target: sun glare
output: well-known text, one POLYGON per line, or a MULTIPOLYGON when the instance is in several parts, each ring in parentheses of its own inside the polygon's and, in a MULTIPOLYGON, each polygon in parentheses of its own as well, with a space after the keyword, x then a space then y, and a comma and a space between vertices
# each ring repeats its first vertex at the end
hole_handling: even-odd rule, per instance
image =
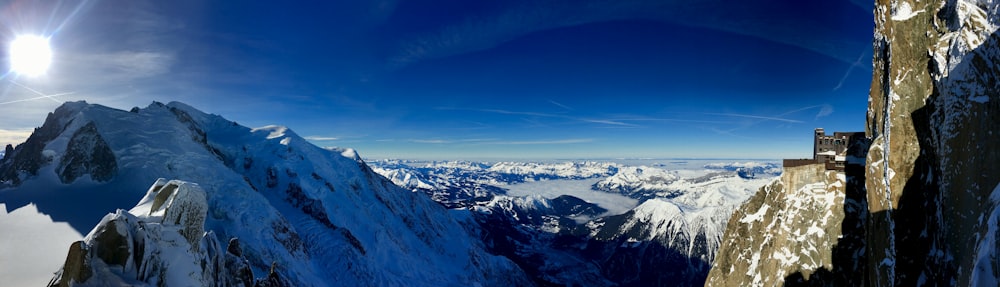
POLYGON ((45 73, 51 62, 52 53, 50 48, 48 39, 43 37, 31 35, 24 35, 15 38, 10 47, 9 54, 10 56, 11 70, 19 74, 30 76, 37 76, 45 73))

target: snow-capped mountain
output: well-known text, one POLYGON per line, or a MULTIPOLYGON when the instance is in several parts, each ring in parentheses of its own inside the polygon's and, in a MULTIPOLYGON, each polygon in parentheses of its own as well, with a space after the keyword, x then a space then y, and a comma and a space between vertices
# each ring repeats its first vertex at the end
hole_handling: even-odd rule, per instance
POLYGON ((475 229, 493 252, 504 255, 517 263, 540 284, 621 285, 627 286, 664 285, 694 286, 703 284, 720 243, 726 223, 735 208, 773 178, 773 163, 723 163, 709 165, 699 170, 667 170, 665 165, 632 166, 615 163, 528 163, 410 162, 398 160, 383 160, 375 163, 374 170, 415 191, 422 191, 449 208, 465 211, 479 226, 475 229), (602 171, 607 167, 614 167, 615 172, 584 188, 597 192, 621 193, 644 202, 622 214, 604 215, 602 207, 568 195, 545 197, 537 194, 518 196, 507 195, 502 188, 511 188, 511 184, 491 185, 497 178, 511 178, 512 173, 498 173, 492 170, 523 173, 530 167, 567 178, 600 177, 598 172, 581 173, 580 170, 602 171), (474 182, 481 192, 474 201, 467 194, 456 196, 447 186, 463 186, 474 182), (482 181, 476 182, 459 176, 474 174, 482 181), (749 170, 755 177, 741 175, 740 170, 749 170), (453 204, 456 200, 468 203, 460 206, 453 204), (585 169, 580 166, 599 167, 585 169))
POLYGON ((621 169, 614 175, 604 179, 594 185, 593 189, 622 194, 630 197, 644 200, 656 197, 670 197, 678 195, 680 191, 671 189, 670 185, 681 178, 676 172, 672 172, 662 169, 641 166, 637 167, 628 167, 621 169))
POLYGON ((467 207, 490 201, 495 194, 502 194, 506 192, 501 188, 472 180, 468 178, 449 175, 440 175, 433 173, 423 173, 408 166, 387 164, 372 165, 373 171, 385 177, 397 185, 412 191, 425 193, 435 201, 449 208, 467 207))
MULTIPOLYGON (((710 164, 705 166, 724 171, 718 171, 710 169, 706 172, 690 175, 655 167, 641 166, 622 167, 617 173, 594 184, 593 189, 603 191, 622 194, 635 199, 644 200, 654 198, 672 198, 693 192, 703 192, 707 190, 721 190, 729 192, 745 193, 754 191, 776 175, 780 173, 780 168, 776 173, 769 169, 760 168, 769 172, 758 173, 752 177, 745 176, 756 168, 733 167, 729 165, 718 165, 710 164)), ((719 198, 715 202, 720 205, 733 202, 728 198, 719 198)), ((772 164, 747 163, 746 166, 755 164, 759 167, 766 167, 772 164)), ((705 206, 704 204, 692 202, 686 204, 705 206)), ((686 196, 685 200, 692 201, 693 196, 686 196)))
MULTIPOLYGON (((169 178, 197 184, 205 192, 207 208, 204 228, 223 242, 238 238, 242 255, 255 275, 275 273, 293 286, 364 285, 531 285, 524 273, 507 259, 486 253, 482 242, 470 236, 444 208, 424 196, 401 189, 372 171, 352 149, 323 149, 312 145, 285 127, 274 126, 250 129, 216 115, 206 114, 181 103, 160 104, 124 111, 81 102, 66 103, 48 116, 44 124, 0 163, 0 180, 4 186, 0 199, 12 209, 31 201, 56 220, 69 221, 78 229, 98 223, 103 214, 131 206, 143 196, 142 189, 159 178, 169 178)), ((121 220, 143 221, 137 215, 126 212, 115 212, 121 220)), ((199 259, 195 249, 183 255, 199 259)), ((142 284, 152 282, 140 280, 128 284, 142 284)), ((67 248, 63 245, 39 248, 67 248)))
POLYGON ((580 179, 606 176, 616 173, 618 169, 618 165, 613 163, 589 162, 536 163, 512 162, 499 162, 489 167, 487 171, 499 174, 519 175, 524 177, 522 181, 526 180, 555 179, 580 179))
POLYGON ((704 168, 738 172, 741 177, 750 178, 754 178, 759 175, 768 176, 779 176, 782 172, 782 166, 778 163, 766 162, 748 161, 746 162, 712 163, 704 165, 704 168))
POLYGON ((616 190, 630 190, 628 196, 646 200, 635 208, 623 214, 597 219, 586 224, 592 238, 618 248, 604 248, 603 255, 610 264, 605 265, 622 278, 619 282, 630 285, 658 284, 679 285, 702 285, 719 248, 726 224, 734 210, 744 201, 755 193, 756 188, 770 181, 772 177, 748 179, 735 172, 720 172, 712 171, 696 177, 685 177, 676 172, 647 167, 623 168, 620 173, 594 184, 595 189, 616 190))
MULTIPOLYGON (((498 162, 494 163, 461 161, 433 161, 429 162, 396 160, 387 160, 369 161, 373 167, 387 170, 410 170, 410 174, 432 182, 451 181, 459 179, 492 185, 498 185, 522 183, 528 181, 563 179, 583 179, 609 176, 618 172, 619 164, 608 162, 565 162, 551 163, 529 162, 498 162)), ((420 188, 412 183, 404 182, 405 176, 399 178, 393 182, 410 188, 420 188)))

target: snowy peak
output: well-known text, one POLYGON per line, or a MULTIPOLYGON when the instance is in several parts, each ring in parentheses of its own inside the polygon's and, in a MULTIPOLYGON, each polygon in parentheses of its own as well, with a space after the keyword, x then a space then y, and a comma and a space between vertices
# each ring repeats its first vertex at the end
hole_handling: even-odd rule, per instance
POLYGON ((681 178, 676 173, 662 169, 643 166, 636 167, 626 167, 619 169, 617 173, 595 184, 594 188, 598 190, 618 193, 639 199, 646 199, 656 197, 656 192, 671 192, 669 185, 681 178))
MULTIPOLYGON (((521 285, 529 283, 522 271, 508 260, 486 253, 482 244, 470 236, 441 206, 422 196, 399 188, 370 169, 353 149, 324 149, 311 144, 287 128, 276 126, 250 129, 216 115, 206 114, 182 103, 156 104, 125 111, 80 102, 65 104, 48 117, 44 125, 0 164, 0 179, 7 188, 0 196, 38 202, 39 210, 49 210, 56 220, 73 221, 73 226, 90 226, 100 218, 89 206, 72 205, 52 198, 71 196, 99 202, 108 211, 133 205, 136 199, 143 198, 133 213, 119 211, 116 216, 121 222, 203 222, 204 230, 224 238, 238 238, 249 269, 258 274, 272 273, 296 286, 322 285, 335 281, 347 285, 402 285, 406 282, 430 285, 459 285, 477 282, 500 285, 521 285), (198 216, 163 207, 191 200, 185 184, 157 183, 146 195, 135 191, 162 177, 180 179, 204 191, 206 215, 198 216)), ((171 246, 197 247, 192 240, 204 232, 196 229, 181 229, 171 246)), ((202 205, 187 203, 182 210, 202 205)), ((198 259, 198 251, 184 255, 198 259)))

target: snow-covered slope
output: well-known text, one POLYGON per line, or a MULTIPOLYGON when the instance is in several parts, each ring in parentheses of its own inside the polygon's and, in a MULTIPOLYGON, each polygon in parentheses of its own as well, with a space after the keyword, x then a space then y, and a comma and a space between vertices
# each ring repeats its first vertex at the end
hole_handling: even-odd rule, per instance
POLYGON ((702 285, 719 247, 725 225, 734 209, 781 171, 772 164, 756 162, 712 163, 701 168, 668 171, 664 165, 636 166, 614 163, 530 163, 412 162, 397 160, 384 160, 375 163, 376 171, 415 191, 422 191, 449 208, 471 209, 470 217, 479 223, 478 231, 491 250, 511 258, 541 284, 626 285, 654 285, 693 286, 702 285), (554 196, 553 184, 575 186, 597 193, 613 192, 630 196, 626 200, 641 200, 642 204, 599 217, 603 202, 590 203, 571 196, 554 196), (503 180, 534 180, 524 174, 548 174, 544 182, 508 184, 503 180), (474 201, 464 190, 471 190, 472 182, 481 192, 474 201), (595 178, 587 181, 567 180, 587 177, 595 178), (493 188, 509 188, 508 193, 493 188), (465 198, 464 205, 453 204, 465 198), (467 186, 457 190, 451 186, 467 186))
MULTIPOLYGON (((181 103, 153 104, 143 109, 135 108, 128 112, 82 102, 64 104, 47 118, 45 124, 0 164, 0 180, 10 187, 0 191, 0 201, 10 203, 36 202, 42 212, 91 224, 99 222, 94 209, 102 214, 130 206, 143 195, 141 189, 162 176, 197 183, 206 193, 208 210, 204 226, 222 240, 239 238, 244 256, 255 274, 267 274, 272 268, 295 286, 338 285, 466 285, 478 282, 487 285, 530 285, 519 268, 507 260, 484 252, 481 242, 470 237, 444 209, 424 196, 401 189, 371 171, 354 151, 349 149, 326 150, 312 145, 286 128, 277 126, 249 129, 215 115, 206 114, 181 103)), ((66 248, 62 246, 38 248, 66 248)))
POLYGON ((689 286, 702 285, 719 248, 726 224, 734 210, 743 202, 755 193, 756 188, 766 183, 770 178, 748 179, 738 176, 736 172, 713 172, 694 178, 678 176, 676 171, 666 171, 648 167, 640 167, 633 172, 629 167, 621 170, 626 176, 617 175, 595 184, 595 188, 602 186, 613 186, 614 181, 625 179, 630 185, 617 186, 637 186, 629 196, 649 199, 627 213, 598 219, 587 224, 591 237, 606 244, 619 246, 619 248, 604 251, 603 255, 610 262, 609 267, 620 276, 633 281, 623 281, 632 284, 647 284, 651 283, 689 286), (669 175, 673 180, 664 181, 669 175))

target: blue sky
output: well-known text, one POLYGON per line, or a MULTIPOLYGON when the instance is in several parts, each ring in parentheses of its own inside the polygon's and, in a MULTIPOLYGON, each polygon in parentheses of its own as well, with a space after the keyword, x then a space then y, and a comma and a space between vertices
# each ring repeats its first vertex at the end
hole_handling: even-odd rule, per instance
MULTIPOLYGON (((245 1, 14 1, 0 1, 0 40, 5 48, 18 34, 40 34, 52 37, 53 63, 46 75, 31 78, 8 72, 0 83, 0 144, 21 142, 62 101, 81 100, 118 108, 144 107, 153 101, 181 101, 252 127, 273 124, 285 125, 320 146, 352 147, 368 158, 414 158, 431 159, 667 157, 760 158, 806 157, 811 150, 812 128, 850 131, 863 130, 871 72, 872 3, 860 1, 593 1, 476 1, 454 0, 416 1, 329 1, 298 3, 245 1), (56 101, 40 96, 57 94, 56 101)), ((9 59, 4 48, 2 63, 7 68, 9 59)))

